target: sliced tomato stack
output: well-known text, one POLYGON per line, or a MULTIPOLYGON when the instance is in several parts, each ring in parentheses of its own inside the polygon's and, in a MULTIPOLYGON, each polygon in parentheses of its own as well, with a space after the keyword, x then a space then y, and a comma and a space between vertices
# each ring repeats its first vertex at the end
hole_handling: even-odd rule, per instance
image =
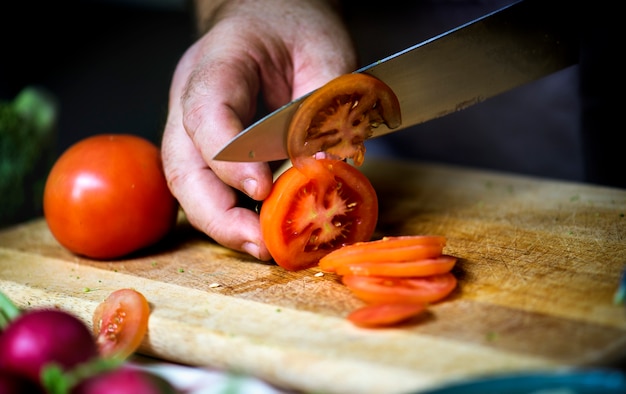
POLYGON ((450 272, 458 259, 454 256, 443 254, 446 238, 442 236, 432 235, 415 235, 409 236, 385 237, 379 240, 355 243, 333 251, 320 259, 319 266, 323 271, 342 275, 342 281, 354 294, 369 305, 351 313, 347 318, 358 326, 371 327, 392 325, 406 320, 424 311, 428 304, 440 301, 450 294, 457 286, 457 278, 450 272))
POLYGON ((318 266, 324 271, 341 275, 343 283, 358 297, 369 305, 354 312, 347 318, 357 325, 371 327, 392 325, 421 313, 431 303, 441 300, 453 291, 458 282, 450 272, 456 262, 456 257, 442 254, 447 239, 442 236, 396 236, 370 241, 378 219, 378 200, 374 189, 367 178, 354 167, 363 164, 365 152, 364 142, 373 135, 373 129, 384 123, 390 129, 398 127, 401 123, 400 105, 396 96, 390 87, 374 77, 364 74, 353 73, 340 76, 315 91, 302 102, 291 121, 286 143, 288 154, 293 165, 277 179, 269 196, 263 203, 260 214, 261 227, 265 243, 277 264, 288 270, 298 270, 318 266))

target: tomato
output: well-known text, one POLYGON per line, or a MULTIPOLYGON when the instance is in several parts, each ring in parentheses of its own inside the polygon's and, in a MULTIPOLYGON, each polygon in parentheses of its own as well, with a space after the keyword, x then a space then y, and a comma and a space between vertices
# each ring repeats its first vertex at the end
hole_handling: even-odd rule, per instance
POLYGON ((149 141, 137 136, 121 134, 91 136, 82 140, 67 149, 58 159, 49 173, 44 190, 44 215, 51 232, 59 243, 74 253, 97 259, 117 258, 151 245, 160 240, 174 228, 179 205, 169 190, 163 171, 159 148, 149 141))
POLYGON ((305 98, 291 120, 287 137, 287 151, 293 166, 277 179, 271 193, 263 203, 260 214, 262 234, 267 247, 277 264, 288 270, 298 270, 315 266, 321 257, 338 248, 352 243, 369 240, 376 226, 378 213, 377 195, 368 179, 344 160, 351 159, 357 166, 362 164, 365 152, 364 141, 372 135, 372 129, 384 123, 390 128, 399 127, 401 120, 399 101, 392 90, 380 80, 366 74, 345 74, 331 81, 305 98))
POLYGON ((417 235, 411 236, 385 237, 379 240, 355 243, 336 250, 324 256, 320 260, 319 265, 321 269, 327 272, 335 272, 339 267, 347 264, 377 262, 392 262, 413 261, 422 259, 433 258, 440 256, 446 243, 446 238, 442 236, 417 235))
POLYGON ((143 294, 135 290, 126 288, 114 291, 101 303, 96 308, 93 315, 93 329, 100 355, 106 358, 114 357, 124 359, 137 350, 147 332, 150 313, 150 308, 147 300, 143 294))
POLYGON ((380 239, 356 243, 341 249, 333 253, 333 256, 362 255, 364 253, 370 253, 383 250, 386 251, 390 251, 397 250, 401 248, 405 248, 425 246, 435 246, 443 248, 447 242, 446 237, 435 235, 407 235, 403 236, 387 236, 380 239))
POLYGON ((439 301, 447 296, 456 288, 457 280, 455 276, 449 272, 441 274, 433 275, 422 277, 385 277, 354 275, 347 275, 342 277, 342 282, 352 291, 354 295, 366 302, 371 303, 427 303, 439 301))
POLYGON ((454 266, 457 260, 456 256, 442 255, 435 257, 412 261, 403 261, 399 262, 395 261, 369 262, 348 263, 338 267, 335 271, 338 275, 354 275, 377 276, 404 277, 424 276, 433 275, 449 272, 454 266))
POLYGON ((276 263, 287 270, 299 270, 315 266, 322 256, 342 246, 370 239, 374 231, 378 217, 378 202, 375 190, 365 175, 351 165, 343 161, 328 159, 315 159, 308 170, 308 176, 294 167, 289 168, 278 177, 269 196, 264 200, 260 212, 260 220, 263 239, 276 263))
POLYGON ((373 304, 364 306, 353 311, 347 316, 348 320, 357 326, 369 328, 381 327, 394 325, 405 321, 422 313, 426 308, 426 304, 422 303, 383 303, 381 304, 373 304))
POLYGON ((310 157, 324 151, 329 157, 341 160, 351 158, 356 166, 360 166, 364 159, 365 150, 364 141, 372 135, 372 129, 384 123, 389 129, 397 127, 401 124, 401 115, 399 102, 395 94, 386 84, 374 77, 359 73, 340 75, 306 97, 291 120, 287 141, 288 154, 296 167, 300 167, 297 158, 310 157))

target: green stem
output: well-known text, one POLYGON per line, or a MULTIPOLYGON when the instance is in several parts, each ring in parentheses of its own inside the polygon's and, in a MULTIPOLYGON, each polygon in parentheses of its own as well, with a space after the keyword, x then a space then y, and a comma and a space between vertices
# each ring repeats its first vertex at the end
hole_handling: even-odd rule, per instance
POLYGON ((13 302, 4 294, 0 291, 0 329, 4 329, 16 318, 22 313, 13 302))
POLYGON ((42 368, 41 375, 42 384, 48 394, 67 394, 71 392, 73 388, 85 379, 109 371, 119 368, 123 364, 123 360, 113 359, 108 359, 98 357, 78 365, 69 371, 65 371, 54 363, 47 364, 42 368))

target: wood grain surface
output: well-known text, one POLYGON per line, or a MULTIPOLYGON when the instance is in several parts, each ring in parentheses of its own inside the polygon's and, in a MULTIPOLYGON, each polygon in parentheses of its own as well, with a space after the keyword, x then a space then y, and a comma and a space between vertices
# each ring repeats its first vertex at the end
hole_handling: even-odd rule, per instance
POLYGON ((190 227, 182 218, 174 234, 157 247, 120 261, 94 261, 73 255, 57 244, 42 218, 0 232, 0 289, 23 308, 54 306, 74 312, 89 324, 95 306, 113 290, 129 286, 142 292, 152 304, 149 332, 139 351, 144 354, 191 365, 217 367, 250 374, 286 388, 302 392, 331 393, 409 393, 457 380, 512 372, 621 364, 626 353, 626 310, 612 302, 621 271, 626 265, 626 190, 435 165, 369 160, 362 168, 376 188, 381 203, 377 235, 440 234, 449 238, 444 252, 460 258, 453 272, 459 279, 459 288, 445 301, 430 307, 429 312, 407 325, 381 330, 355 328, 344 317, 361 304, 332 274, 316 275, 318 268, 290 273, 271 263, 265 263, 222 247, 190 227))

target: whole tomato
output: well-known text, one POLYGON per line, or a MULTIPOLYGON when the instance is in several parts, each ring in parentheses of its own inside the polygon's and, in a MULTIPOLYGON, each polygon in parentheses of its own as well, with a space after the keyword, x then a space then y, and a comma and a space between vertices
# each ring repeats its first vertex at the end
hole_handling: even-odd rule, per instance
POLYGON ((178 203, 169 190, 164 174, 159 149, 151 142, 138 136, 126 134, 100 134, 83 139, 66 150, 58 159, 50 171, 44 190, 44 215, 50 230, 60 244, 74 253, 96 259, 112 259, 120 257, 154 244, 163 238, 172 230, 176 222, 178 203))

